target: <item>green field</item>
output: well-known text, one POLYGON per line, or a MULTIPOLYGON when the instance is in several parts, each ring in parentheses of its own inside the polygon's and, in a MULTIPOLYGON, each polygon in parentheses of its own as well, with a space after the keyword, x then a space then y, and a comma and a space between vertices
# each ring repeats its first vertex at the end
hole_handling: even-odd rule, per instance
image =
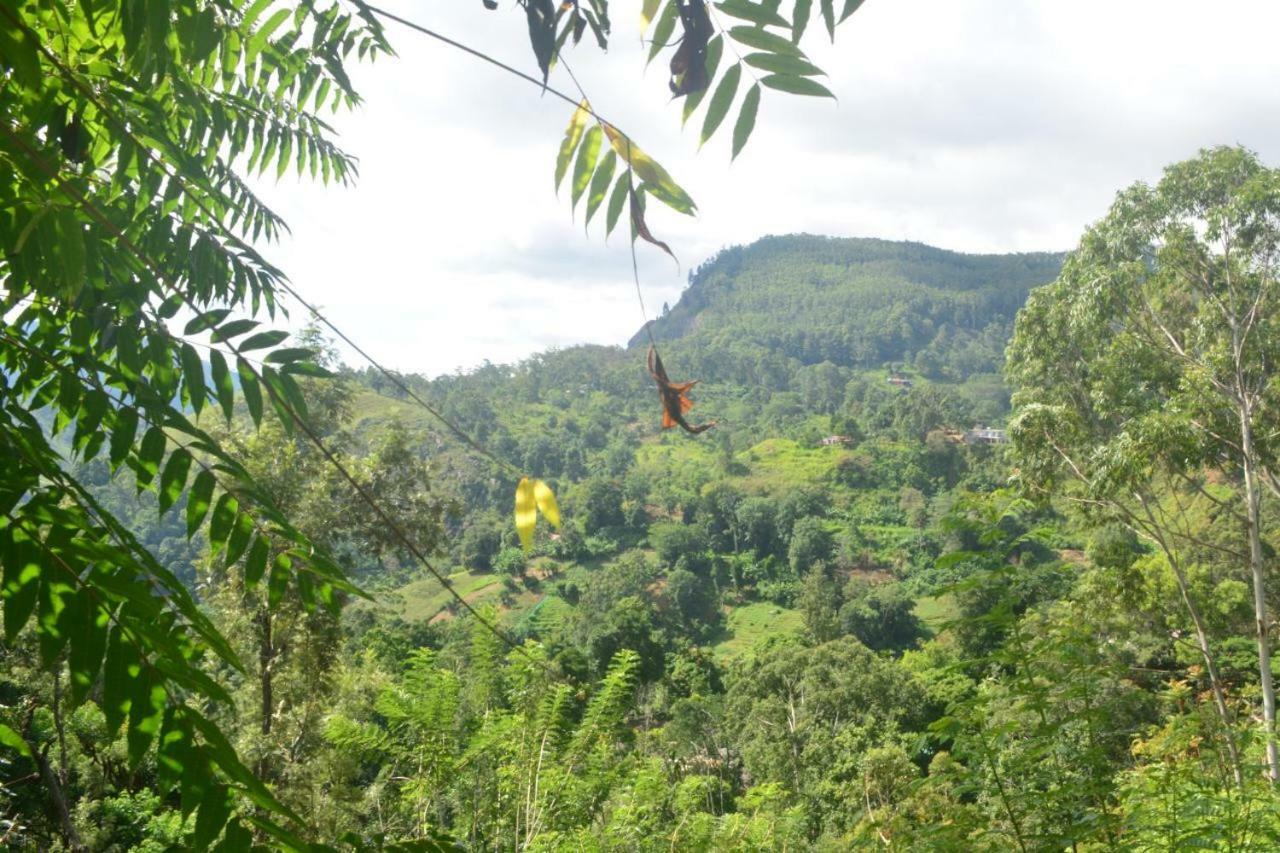
POLYGON ((915 615, 935 634, 941 631, 946 624, 958 618, 960 614, 957 604, 951 595, 944 595, 936 597, 925 596, 918 599, 914 611, 915 615))
POLYGON ((732 609, 727 617, 723 638, 713 646, 713 652, 718 659, 725 661, 747 655, 760 640, 772 635, 790 635, 798 633, 803 628, 803 618, 799 611, 781 607, 769 602, 758 602, 732 609))
MULTIPOLYGON (((428 621, 443 611, 452 598, 448 591, 434 578, 426 578, 411 582, 384 596, 380 596, 377 602, 378 606, 397 611, 401 618, 410 623, 428 621)), ((459 571, 448 576, 453 589, 471 604, 480 604, 491 598, 496 598, 502 588, 501 576, 488 573, 472 573, 468 571, 459 571)))

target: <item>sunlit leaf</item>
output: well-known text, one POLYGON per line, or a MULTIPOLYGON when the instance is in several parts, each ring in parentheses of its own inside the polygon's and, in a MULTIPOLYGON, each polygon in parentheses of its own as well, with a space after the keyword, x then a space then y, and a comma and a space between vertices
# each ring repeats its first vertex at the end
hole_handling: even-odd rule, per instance
POLYGON ((204 404, 206 389, 203 363, 194 347, 184 342, 181 347, 181 359, 184 382, 192 408, 198 415, 201 411, 204 404))
POLYGON ((557 502, 552 489, 540 480, 534 480, 533 487, 537 508, 553 527, 559 529, 561 525, 560 515, 557 502))
POLYGON ((534 485, 528 478, 522 478, 518 483, 515 494, 514 515, 515 525, 523 550, 527 552, 531 549, 536 522, 537 506, 534 485))
POLYGON ((172 507, 184 490, 192 460, 190 453, 184 449, 178 448, 171 453, 162 473, 158 497, 159 512, 162 514, 172 507))
POLYGON ((690 215, 696 210, 696 205, 688 195, 671 177, 663 167, 651 158, 632 141, 615 128, 606 123, 602 123, 603 130, 608 137, 611 145, 623 162, 627 163, 642 182, 662 187, 673 201, 673 208, 690 215))
POLYGON ((575 163, 571 189, 571 204, 575 207, 587 187, 596 164, 601 145, 602 133, 599 125, 593 125, 586 133, 583 141, 579 148, 575 163))
POLYGON ((573 114, 567 127, 557 156, 555 172, 555 187, 557 191, 565 176, 574 153, 581 139, 590 115, 587 102, 584 98, 573 114))
POLYGON ((587 225, 603 201, 608 190, 615 171, 617 158, 615 153, 611 148, 601 161, 592 178, 589 188, 584 225, 587 225))
POLYGON ((0 567, 3 571, 3 612, 5 620, 5 638, 12 644, 35 610, 42 562, 40 546, 23 531, 4 526, 0 531, 0 567))
POLYGON ((33 755, 30 748, 24 739, 15 731, 7 725, 0 724, 0 747, 4 747, 15 751, 24 757, 31 758, 33 755))
POLYGON ((643 33, 648 27, 657 13, 661 0, 643 0, 640 16, 640 31, 643 33))
POLYGON ((196 476, 188 493, 186 511, 187 536, 191 537, 201 525, 211 506, 213 493, 216 482, 213 474, 207 470, 201 470, 196 476))

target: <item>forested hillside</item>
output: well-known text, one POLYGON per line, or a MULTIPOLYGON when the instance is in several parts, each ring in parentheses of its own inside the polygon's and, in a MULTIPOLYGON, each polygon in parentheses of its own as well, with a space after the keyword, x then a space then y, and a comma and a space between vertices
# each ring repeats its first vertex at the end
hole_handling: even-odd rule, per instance
MULTIPOLYGON (((780 235, 720 251, 627 347, 576 346, 442 376, 394 374, 268 256, 289 228, 267 202, 270 181, 289 174, 350 187, 360 162, 340 146, 335 114, 362 104, 353 64, 394 55, 387 27, 416 38, 392 108, 427 110, 440 127, 394 164, 395 200, 352 210, 412 211, 412 239, 463 222, 476 244, 419 252, 515 301, 506 270, 488 276, 497 244, 565 246, 523 203, 525 104, 565 110, 569 123, 543 165, 574 221, 667 255, 701 208, 666 168, 586 97, 621 80, 561 53, 610 47, 610 2, 508 1, 527 70, 433 28, 464 4, 437 4, 415 21, 356 0, 81 0, 0 2, 0 849, 24 851, 280 850, 301 853, 437 853, 441 851, 1280 850, 1280 752, 1274 670, 1280 511, 1280 173, 1244 147, 1211 147, 1121 191, 1067 254, 966 255, 906 242, 780 235), (507 132, 461 133, 448 117, 498 107, 507 132), (466 73, 424 63, 423 44, 465 63, 466 73), (444 165, 449 181, 410 186, 410 173, 444 165), (529 97, 503 102, 480 66, 529 97), (458 163, 438 155, 447 139, 467 143, 458 163)), ((642 0, 641 49, 667 66, 657 90, 705 144, 718 134, 736 159, 780 98, 827 104, 833 81, 805 52, 860 10, 862 1, 642 0)), ((967 174, 949 193, 982 196, 994 159, 1043 164, 1040 119, 973 123, 1029 140, 1021 148, 965 131, 930 149, 874 97, 857 103, 857 133, 823 130, 809 157, 828 197, 841 194, 876 144, 893 153, 885 183, 906 199, 939 163, 967 174)), ((1108 36, 1115 25, 978 9, 975 20, 1049 31, 1108 36)), ((1164 7, 1134 15, 1116 45, 1167 49, 1164 7)), ((860 87, 888 86, 898 51, 927 34, 915 27, 859 72, 860 87)), ((950 233, 944 193, 934 211, 895 212, 913 233, 950 233)), ((1049 101, 1082 146, 1102 112, 1049 101)), ((992 217, 973 245, 1054 232, 992 217)), ((404 272, 351 239, 360 282, 404 272)), ((482 319, 433 291, 427 304, 471 335, 482 319)), ((1081 222, 1042 199, 1017 197, 1003 212, 1081 222)), ((730 189, 781 205, 738 160, 730 189)), ((1095 50, 1099 81, 1116 91, 1114 58, 1095 50)), ((465 4, 486 21, 499 3, 465 4)), ((601 101, 611 116, 643 113, 601 101)))
MULTIPOLYGON (((878 368, 889 362, 906 362, 930 379, 963 379, 972 374, 997 372, 1016 312, 1031 288, 1055 278, 1063 256, 1038 254, 996 256, 966 255, 911 243, 798 235, 766 238, 750 245, 727 248, 697 268, 679 302, 653 323, 653 334, 659 341, 677 340, 707 358, 706 368, 719 378, 766 384, 781 378, 753 368, 751 357, 763 351, 809 366, 825 362, 848 368, 878 368)), ((642 332, 629 341, 633 347, 648 340, 642 332)))
MULTIPOLYGON (((1189 842, 1251 846, 1280 836, 1269 793, 1252 770, 1262 745, 1237 718, 1252 702, 1247 576, 1206 549, 1188 571, 1174 536, 1230 538, 1233 522, 1215 509, 1234 494, 1230 469, 1151 493, 1174 529, 1146 526, 1120 511, 1076 511, 1067 490, 1046 498, 1029 489, 1046 468, 1015 472, 1011 445, 984 441, 971 427, 1003 427, 1009 415, 1001 352, 1026 293, 1058 276, 1062 255, 966 256, 912 244, 778 236, 722 252, 695 272, 685 296, 655 324, 654 336, 675 379, 698 378, 695 415, 719 421, 699 437, 664 430, 640 335, 630 348, 576 347, 445 377, 387 376, 345 368, 318 330, 301 337, 337 377, 300 380, 313 426, 354 479, 337 476, 326 457, 273 423, 201 418, 307 535, 334 553, 371 597, 341 595, 330 613, 306 608, 307 593, 190 533, 191 499, 132 489, 146 469, 111 478, 100 461, 77 474, 194 593, 247 668, 223 673, 240 713, 214 718, 278 798, 328 837, 451 839, 477 849, 1054 849, 1079 843, 1144 847, 1174 828, 1189 842), (560 528, 539 523, 531 550, 522 549, 511 519, 508 465, 549 482, 560 499, 560 528), (413 541, 397 540, 361 500, 362 492, 393 508, 413 541), (1202 650, 1184 639, 1189 611, 1202 650)), ((161 765, 133 765, 93 704, 62 711, 58 684, 37 674, 38 647, 26 633, 5 654, 7 704, 52 709, 20 730, 56 745, 66 821, 48 808, 48 788, 5 783, 12 832, 27 847, 74 836, 92 849, 168 843, 189 833, 191 819, 153 790, 161 765)), ((1044 295, 1015 345, 1020 376, 1049 367, 1054 336, 1039 333, 1044 295)), ((1034 381, 1021 393, 1069 393, 1070 383, 1034 381)), ((1020 425, 1016 436, 1034 460, 1035 434, 1020 425)))

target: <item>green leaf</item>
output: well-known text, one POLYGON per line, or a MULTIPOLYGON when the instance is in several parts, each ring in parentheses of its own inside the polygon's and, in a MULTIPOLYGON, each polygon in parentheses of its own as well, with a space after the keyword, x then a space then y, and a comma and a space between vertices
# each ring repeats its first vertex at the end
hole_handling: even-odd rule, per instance
POLYGON ((755 126, 761 92, 760 86, 757 84, 752 86, 743 100, 733 132, 732 153, 732 159, 736 158, 747 142, 755 126))
POLYGON ((232 339, 248 332, 260 325, 258 321, 243 319, 229 322, 213 331, 210 338, 216 342, 228 342, 232 339))
POLYGON ((313 358, 315 355, 315 351, 309 348, 296 347, 292 348, 282 348, 274 350, 266 355, 263 360, 267 363, 285 364, 302 360, 313 358))
POLYGON ((127 736, 127 747, 131 766, 137 767, 159 730, 162 721, 166 699, 166 690, 153 671, 144 668, 130 684, 130 699, 129 722, 127 736))
POLYGON ((206 391, 204 365, 194 347, 187 343, 183 343, 181 350, 181 359, 185 385, 188 398, 195 413, 199 414, 204 404, 206 391))
POLYGON ((118 328, 116 335, 116 350, 118 366, 127 379, 135 380, 141 377, 141 360, 136 330, 130 325, 123 325, 118 328))
POLYGON ((796 0, 793 11, 793 18, 791 26, 792 32, 791 40, 793 44, 798 45, 806 28, 811 15, 812 0, 796 0))
POLYGON ((747 55, 743 60, 749 65, 769 72, 787 75, 807 76, 826 75, 821 69, 804 59, 797 57, 766 53, 753 53, 747 55))
POLYGON ((225 562, 229 566, 239 560, 247 548, 255 530, 255 526, 252 518, 248 513, 239 512, 232 530, 227 539, 225 562))
POLYGON ((234 385, 224 356, 218 350, 211 350, 209 356, 209 360, 211 377, 217 396, 220 405, 228 422, 230 422, 234 411, 234 385))
POLYGON ((196 476, 193 482, 187 498, 186 515, 187 537, 192 537, 203 522, 211 506, 213 492, 217 481, 214 476, 208 469, 202 469, 196 476))
POLYGON ((646 61, 646 67, 668 45, 677 22, 678 12, 676 0, 669 0, 658 19, 653 32, 650 48, 646 61))
POLYGON ((247 53, 255 54, 261 51, 270 37, 280 25, 291 16, 293 10, 283 7, 276 12, 247 40, 245 48, 247 53))
POLYGON ((166 445, 166 438, 163 430, 153 426, 148 429, 143 438, 136 455, 138 466, 135 470, 135 478, 140 489, 151 483, 159 471, 160 464, 163 459, 166 445))
POLYGON ((567 127, 557 157, 555 171, 555 188, 557 192, 567 171, 574 152, 582 138, 589 115, 587 102, 584 98, 573 114, 567 127))
POLYGON ((224 785, 216 784, 209 787, 205 793, 198 810, 193 835, 195 849, 206 849, 215 840, 225 824, 231 812, 231 798, 229 789, 224 785))
POLYGON ((315 378, 333 378, 336 374, 312 362, 302 361, 295 361, 283 365, 280 370, 281 374, 304 376, 315 378))
POLYGON ((122 627, 118 624, 112 627, 108 639, 105 656, 102 709, 105 717, 109 734, 113 737, 130 710, 131 700, 128 688, 138 676, 141 670, 141 663, 136 645, 123 636, 122 627))
POLYGON ((188 336, 197 334, 215 327, 220 323, 231 313, 229 309, 215 309, 200 314, 185 325, 184 334, 188 336))
POLYGON ((39 545, 21 530, 7 526, 0 528, 0 565, 3 569, 3 585, 0 590, 3 600, 6 639, 11 645, 32 615, 36 604, 42 563, 39 545))
POLYGON ((577 154, 571 188, 571 204, 575 207, 586 188, 596 164, 601 145, 602 133, 598 124, 592 126, 587 132, 577 154))
POLYGON ((272 330, 253 335, 240 343, 237 348, 241 352, 245 352, 275 346, 288 338, 290 333, 282 330, 272 330))
POLYGON ((608 203, 606 215, 606 237, 613 232, 628 197, 628 174, 624 172, 616 181, 608 203))
POLYGON ((801 51, 787 39, 759 28, 744 26, 735 26, 729 30, 730 37, 741 44, 763 51, 801 57, 801 51))
POLYGON ((170 455, 162 474, 158 497, 159 511, 161 515, 168 511, 181 495, 185 487, 192 460, 190 453, 182 448, 177 448, 170 455))
POLYGON ((774 10, 762 5, 751 3, 746 0, 725 0, 725 2, 715 3, 716 8, 727 15, 764 26, 773 26, 789 28, 791 24, 774 10))
POLYGON ((588 225, 599 206, 603 201, 608 190, 616 168, 616 154, 611 148, 602 160, 594 174, 589 188, 584 225, 588 225))
POLYGON ((287 589, 292 561, 286 554, 280 554, 273 560, 268 585, 268 606, 274 609, 278 605, 287 589))
POLYGON ((209 535, 210 550, 216 554, 223 546, 234 525, 239 508, 239 504, 235 497, 225 491, 219 498, 214 507, 209 529, 209 535))
POLYGON ((834 0, 820 0, 820 6, 822 17, 830 38, 834 43, 835 29, 835 25, 834 0))
POLYGON ((709 104, 700 135, 700 144, 705 144, 715 132, 723 121, 734 99, 741 76, 741 63, 735 63, 725 74, 717 86, 709 104))
POLYGON ((250 549, 244 565, 244 581, 246 586, 251 588, 257 585, 264 574, 269 553, 269 544, 267 539, 260 534, 255 539, 250 549))
POLYGON ((111 432, 111 439, 109 449, 109 461, 114 472, 125 460, 132 445, 138 424, 138 414, 134 409, 121 407, 115 410, 111 432))
POLYGON ((839 21, 842 22, 848 18, 858 10, 865 0, 846 0, 839 21))
POLYGON ((26 742, 18 733, 8 726, 0 723, 0 746, 12 749, 27 758, 32 758, 33 754, 30 748, 26 742))
POLYGON ((776 74, 772 74, 760 79, 762 84, 774 89, 792 94, 836 98, 826 87, 810 78, 776 74))
POLYGON ((41 574, 36 607, 36 622, 40 661, 42 666, 49 668, 58 658, 70 637, 70 628, 75 624, 78 614, 75 608, 67 607, 76 601, 73 580, 78 573, 78 567, 69 562, 56 546, 54 536, 60 536, 64 539, 71 534, 65 528, 55 528, 46 540, 41 556, 41 563, 44 568, 41 574))
POLYGON ((7 16, 0 16, 0 67, 10 69, 16 81, 33 91, 39 91, 43 83, 43 78, 37 44, 30 34, 15 23, 7 16))
POLYGON ((260 426, 263 413, 263 399, 257 376, 252 366, 242 358, 237 358, 237 372, 241 381, 241 392, 252 420, 256 426, 260 426))
POLYGON ((71 627, 70 648, 68 658, 72 702, 77 705, 83 702, 96 681, 102 662, 108 635, 109 612, 96 604, 96 596, 91 586, 85 586, 77 593, 76 618, 71 627))

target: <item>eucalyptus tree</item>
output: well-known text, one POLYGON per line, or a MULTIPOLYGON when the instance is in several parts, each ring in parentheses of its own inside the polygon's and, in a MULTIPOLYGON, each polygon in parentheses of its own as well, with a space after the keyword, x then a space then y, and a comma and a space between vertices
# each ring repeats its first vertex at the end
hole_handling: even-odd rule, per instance
POLYGON ((1279 779, 1267 590, 1269 568, 1264 543, 1264 504, 1279 497, 1276 420, 1280 372, 1280 289, 1275 274, 1280 251, 1280 171, 1267 168, 1247 149, 1220 147, 1168 168, 1156 186, 1139 183, 1120 193, 1108 214, 1088 230, 1055 283, 1034 292, 1018 320, 1007 369, 1017 388, 1012 433, 1026 482, 1047 490, 1062 488, 1064 496, 1091 511, 1117 517, 1160 547, 1176 577, 1213 682, 1216 706, 1227 725, 1231 720, 1204 623, 1187 584, 1187 555, 1196 548, 1238 568, 1251 581, 1269 778, 1279 779), (1216 515, 1235 531, 1228 541, 1204 536, 1206 520, 1216 515))

